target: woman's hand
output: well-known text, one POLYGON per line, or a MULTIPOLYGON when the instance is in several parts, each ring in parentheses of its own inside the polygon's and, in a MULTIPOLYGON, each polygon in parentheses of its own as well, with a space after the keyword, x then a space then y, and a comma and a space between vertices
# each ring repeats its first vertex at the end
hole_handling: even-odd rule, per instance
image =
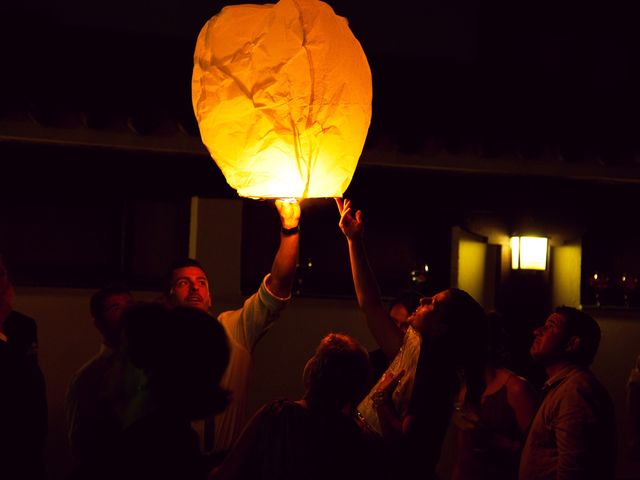
POLYGON ((362 212, 359 210, 355 212, 355 218, 352 214, 351 207, 351 201, 348 199, 335 198, 336 203, 340 214, 340 219, 339 226, 345 236, 350 240, 361 238, 364 230, 364 223, 362 220, 362 212))
POLYGON ((402 370, 396 374, 392 372, 385 372, 378 387, 372 396, 373 403, 376 408, 383 404, 387 404, 391 402, 391 398, 394 391, 405 374, 405 370, 402 370))

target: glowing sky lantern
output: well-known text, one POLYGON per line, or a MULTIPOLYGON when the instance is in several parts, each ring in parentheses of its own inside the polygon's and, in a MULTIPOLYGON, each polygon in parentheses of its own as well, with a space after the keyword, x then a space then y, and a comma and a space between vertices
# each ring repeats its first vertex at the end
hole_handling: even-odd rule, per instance
POLYGON ((344 18, 336 15, 329 5, 317 0, 280 0, 277 4, 228 6, 206 23, 199 35, 195 51, 192 84, 192 101, 203 141, 229 183, 241 196, 265 198, 309 198, 342 196, 351 180, 364 144, 371 117, 371 74, 365 54, 344 18))

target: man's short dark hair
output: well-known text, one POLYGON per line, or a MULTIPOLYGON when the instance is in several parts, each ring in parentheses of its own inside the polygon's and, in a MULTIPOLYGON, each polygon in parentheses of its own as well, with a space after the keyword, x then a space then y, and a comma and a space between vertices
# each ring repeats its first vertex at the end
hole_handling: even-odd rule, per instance
POLYGON ((568 306, 560 306, 555 309, 555 313, 561 315, 565 318, 565 322, 567 338, 574 336, 580 337, 580 343, 578 349, 572 353, 572 361, 581 366, 585 367, 589 367, 592 363, 598 350, 601 337, 601 331, 597 322, 589 315, 584 312, 568 306))
POLYGON ((95 292, 90 299, 90 313, 93 318, 99 321, 102 317, 102 311, 104 307, 104 304, 107 298, 113 295, 117 295, 122 294, 131 295, 131 291, 126 287, 122 285, 110 285, 95 292))
POLYGON ((169 268, 165 277, 164 284, 164 290, 167 295, 170 292, 172 287, 172 278, 174 271, 181 268, 194 267, 201 269, 207 278, 208 278, 207 272, 203 267, 197 260, 190 258, 181 258, 172 263, 169 268))

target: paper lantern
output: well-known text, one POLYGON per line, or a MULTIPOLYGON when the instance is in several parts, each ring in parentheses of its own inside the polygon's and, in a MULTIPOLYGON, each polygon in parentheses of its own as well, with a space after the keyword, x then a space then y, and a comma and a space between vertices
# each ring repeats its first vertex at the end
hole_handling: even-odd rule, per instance
POLYGON ((310 198, 342 196, 351 180, 364 144, 371 117, 371 74, 366 57, 359 43, 348 27, 346 19, 335 14, 329 5, 317 0, 281 0, 277 4, 228 6, 206 23, 199 35, 195 51, 192 84, 192 101, 203 141, 228 182, 241 196, 263 198, 310 198))

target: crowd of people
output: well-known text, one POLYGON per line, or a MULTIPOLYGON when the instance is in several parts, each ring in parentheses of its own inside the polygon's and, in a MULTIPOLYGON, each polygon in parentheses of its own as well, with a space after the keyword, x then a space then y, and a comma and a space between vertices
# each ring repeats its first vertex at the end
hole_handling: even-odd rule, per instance
MULTIPOLYGON (((70 479, 140 479, 145 478, 208 479, 434 479, 447 431, 452 425, 456 438, 451 480, 481 480, 614 479, 617 450, 616 420, 610 395, 589 369, 601 342, 598 323, 582 310, 563 306, 556 308, 534 333, 530 353, 549 376, 540 393, 525 379, 507 368, 501 315, 487 311, 465 291, 453 287, 426 298, 407 292, 386 307, 366 255, 362 213, 352 210, 351 201, 338 199, 339 226, 347 241, 356 299, 379 349, 368 353, 354 338, 335 332, 324 337, 302 371, 303 398, 273 400, 248 419, 246 413, 253 350, 290 300, 298 254, 300 207, 297 202, 275 201, 281 222, 280 244, 271 268, 257 291, 238 309, 211 316, 212 296, 206 270, 194 259, 185 259, 170 266, 162 299, 153 303, 137 303, 127 287, 111 285, 93 294, 89 310, 103 341, 99 352, 74 375, 69 384, 65 406, 69 440, 75 463, 70 479)), ((6 388, 0 398, 0 411, 4 412, 0 440, 0 468, 14 479, 44 479, 43 451, 47 420, 44 380, 37 363, 35 321, 11 309, 12 287, 0 262, 0 371, 6 388), (15 411, 28 415, 5 415, 15 411)), ((629 380, 630 404, 638 403, 638 368, 629 380)))

